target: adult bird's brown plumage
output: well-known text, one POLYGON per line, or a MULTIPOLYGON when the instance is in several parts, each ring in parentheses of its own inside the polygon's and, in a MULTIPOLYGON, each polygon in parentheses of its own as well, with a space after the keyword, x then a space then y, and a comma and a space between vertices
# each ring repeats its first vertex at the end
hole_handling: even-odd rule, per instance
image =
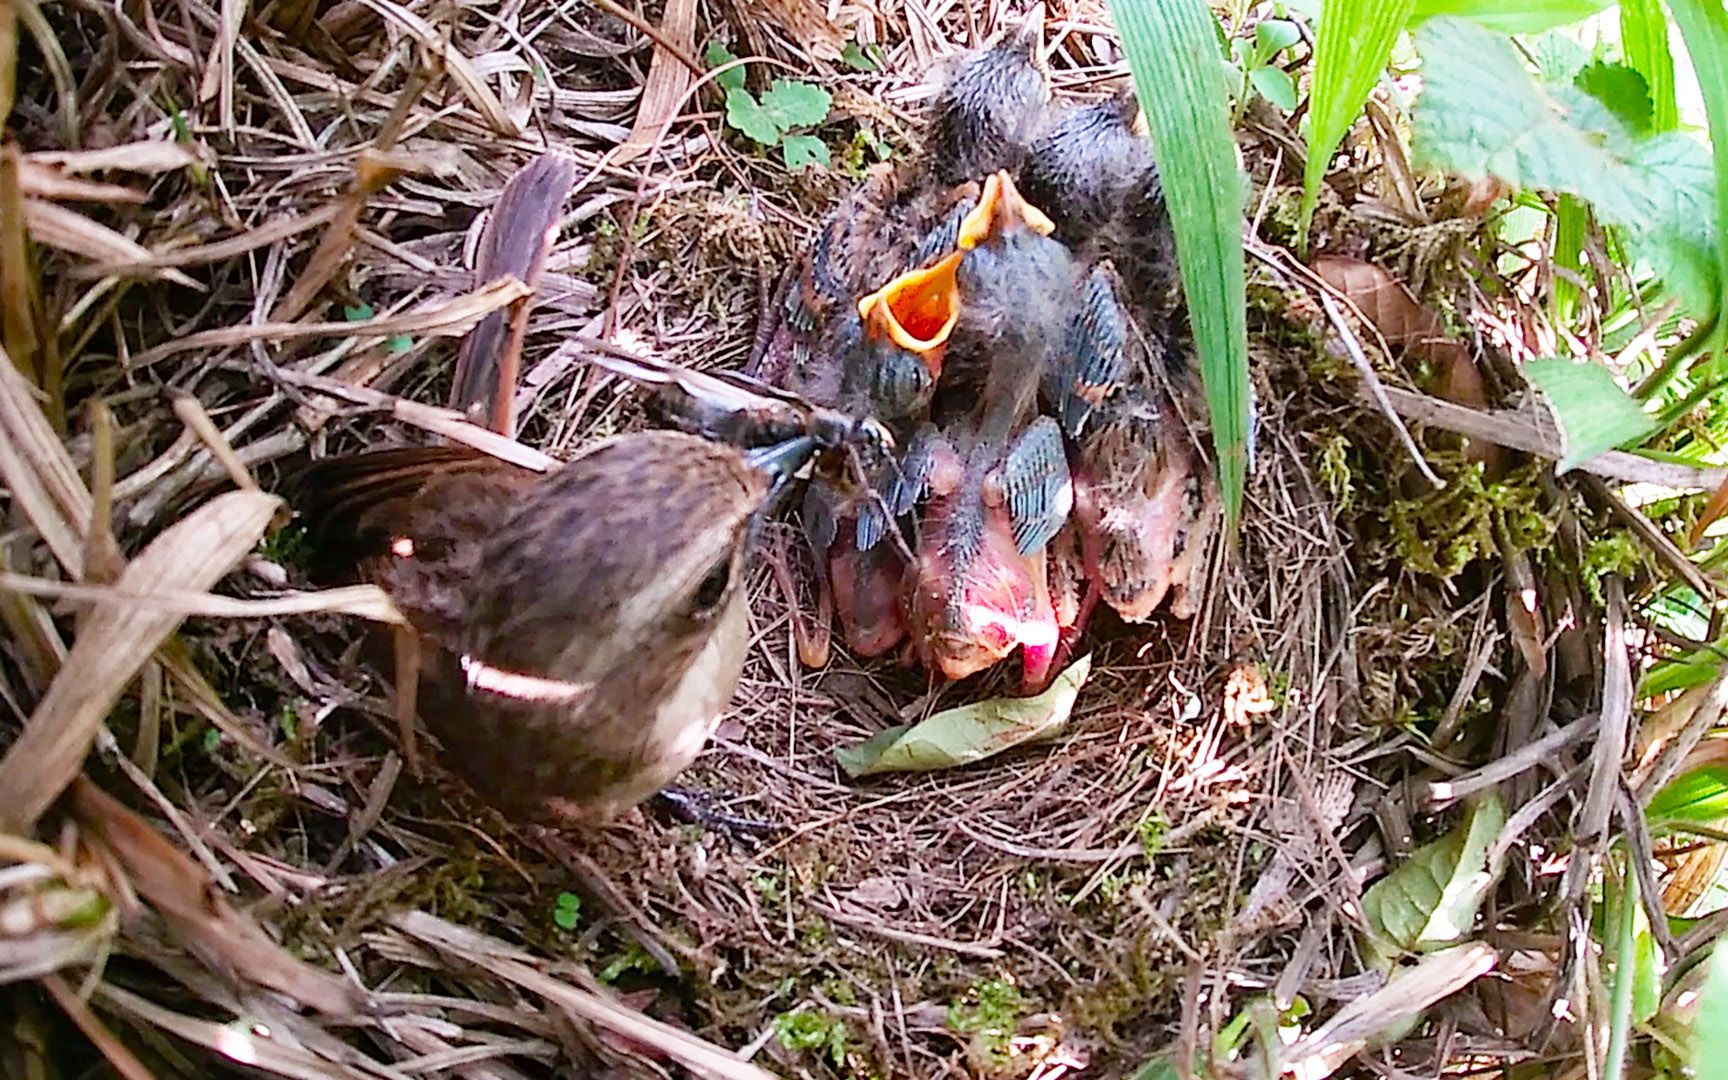
MULTIPOLYGON (((445 748, 445 763, 495 806, 515 817, 546 824, 606 821, 660 791, 697 756, 737 683, 748 641, 742 563, 757 519, 778 482, 803 463, 816 443, 808 434, 749 452, 684 432, 648 431, 607 438, 545 475, 457 445, 387 449, 317 461, 300 475, 294 493, 324 576, 370 579, 388 593, 413 630, 398 639, 398 690, 407 723, 415 711, 445 748)), ((451 406, 499 426, 509 425, 514 345, 466 350, 451 406)), ((568 185, 512 182, 487 229, 549 242, 568 185)), ((515 266, 537 266, 545 252, 527 249, 515 266)), ((523 173, 543 179, 546 167, 537 161, 523 173)), ((483 260, 479 276, 486 281, 498 267, 483 260)), ((493 235, 482 250, 510 250, 493 235)))

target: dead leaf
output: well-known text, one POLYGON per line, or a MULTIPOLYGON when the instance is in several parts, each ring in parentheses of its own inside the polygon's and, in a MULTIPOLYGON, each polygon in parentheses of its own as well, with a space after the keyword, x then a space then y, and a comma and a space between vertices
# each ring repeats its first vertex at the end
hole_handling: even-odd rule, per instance
MULTIPOLYGON (((66 661, 0 765, 0 827, 25 834, 79 771, 102 721, 142 665, 178 626, 185 616, 124 603, 99 604, 82 628, 66 661)), ((236 491, 217 497, 159 535, 128 566, 118 582, 122 590, 143 593, 184 590, 206 591, 254 548, 282 503, 277 497, 257 492, 236 491)))
MULTIPOLYGON (((681 58, 657 42, 638 107, 636 119, 629 138, 618 147, 615 157, 616 164, 627 163, 655 146, 682 108, 695 75, 681 58)), ((695 41, 697 0, 668 0, 658 33, 687 57, 691 55, 695 41)))
POLYGON ((884 772, 925 771, 952 767, 978 761, 1014 747, 1055 737, 1065 728, 1080 689, 1090 672, 1091 657, 1087 654, 1061 673, 1045 691, 1030 698, 999 698, 943 710, 917 724, 892 727, 859 744, 836 748, 835 755, 843 770, 852 778, 884 772))
POLYGON ((72 786, 72 808, 81 825, 115 857, 138 894, 154 907, 176 936, 214 970, 287 995, 302 1004, 332 1016, 354 1016, 364 1008, 359 989, 290 955, 253 921, 235 909, 217 889, 206 871, 137 815, 82 776, 72 786))
POLYGON ((152 268, 148 265, 155 256, 152 252, 108 227, 56 204, 38 199, 25 199, 24 204, 24 220, 32 238, 39 243, 102 263, 139 266, 138 276, 164 279, 192 288, 199 288, 196 282, 177 270, 152 268))

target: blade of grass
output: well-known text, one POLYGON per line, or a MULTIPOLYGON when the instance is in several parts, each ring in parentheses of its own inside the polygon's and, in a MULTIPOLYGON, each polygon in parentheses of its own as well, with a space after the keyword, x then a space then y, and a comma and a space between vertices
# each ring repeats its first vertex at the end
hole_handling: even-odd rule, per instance
POLYGON ((1619 5, 1622 45, 1626 62, 1644 78, 1652 103, 1651 132, 1656 133, 1677 129, 1679 123, 1675 88, 1673 59, 1669 46, 1668 22, 1659 0, 1623 0, 1619 5))
POLYGON ((1451 15, 1467 18, 1487 28, 1510 34, 1532 34, 1582 21, 1608 6, 1608 0, 1520 0, 1510 3, 1505 0, 1418 0, 1411 18, 1412 24, 1434 17, 1451 15))
POLYGON ((1182 279, 1210 413, 1218 462, 1218 480, 1231 530, 1239 523, 1248 464, 1252 389, 1247 364, 1245 281, 1242 222, 1245 188, 1236 146, 1228 122, 1229 104, 1217 24, 1203 0, 1112 0, 1111 6, 1146 117, 1173 226, 1182 279))
POLYGON ((1620 880, 1620 908, 1616 923, 1615 961, 1611 982, 1609 1035, 1603 1080, 1621 1080, 1625 1073, 1626 1053, 1629 1044, 1635 975, 1636 952, 1635 919, 1639 911, 1639 888, 1637 876, 1628 864, 1620 880))
POLYGON ((1321 182, 1340 143, 1361 113, 1363 105, 1385 67, 1396 39, 1410 18, 1416 0, 1326 0, 1316 42, 1311 91, 1308 134, 1309 146, 1304 172, 1304 190, 1298 234, 1304 246, 1321 182))

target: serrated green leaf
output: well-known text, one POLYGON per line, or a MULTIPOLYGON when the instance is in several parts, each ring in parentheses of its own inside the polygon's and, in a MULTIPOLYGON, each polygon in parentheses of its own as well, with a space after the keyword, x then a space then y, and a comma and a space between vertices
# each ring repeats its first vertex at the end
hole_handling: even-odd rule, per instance
POLYGON ((1029 698, 999 698, 944 710, 915 725, 896 725, 861 743, 834 749, 841 768, 852 778, 884 772, 929 771, 975 762, 1016 746, 1056 736, 1066 726, 1079 690, 1089 674, 1091 659, 1087 654, 1061 673, 1043 693, 1029 698))
POLYGON ((1540 78, 1544 81, 1556 84, 1571 83, 1592 59, 1591 54, 1570 34, 1557 30, 1538 35, 1525 47, 1535 64, 1540 78))
POLYGON ((1728 1060, 1728 938, 1719 938, 1714 946, 1691 1026, 1692 1060, 1696 1077, 1711 1075, 1703 1067, 1703 1062, 1720 1063, 1728 1060))
POLYGON ((821 139, 810 135, 787 135, 782 142, 782 150, 785 163, 789 170, 794 171, 812 165, 819 165, 825 168, 831 166, 831 157, 829 149, 821 139))
POLYGON ((1247 355, 1245 265, 1242 232, 1246 186, 1230 124, 1229 88, 1220 65, 1219 25, 1204 0, 1112 0, 1110 5, 1144 111, 1174 233, 1180 273, 1216 446, 1219 489, 1230 529, 1238 527, 1249 460, 1253 402, 1247 355))
POLYGON ((749 91, 741 87, 732 87, 726 93, 726 119, 728 124, 756 142, 765 146, 774 145, 780 138, 783 130, 749 91))
MULTIPOLYGON (((720 41, 709 42, 704 54, 704 62, 710 70, 735 61, 739 58, 720 41)), ((715 83, 728 93, 734 89, 744 89, 747 73, 741 64, 715 76, 715 83)))
POLYGON ((1477 180, 1492 174, 1517 189, 1570 194, 1590 204, 1602 222, 1624 228, 1634 248, 1699 316, 1714 310, 1721 254, 1716 234, 1715 177, 1708 152, 1690 137, 1673 132, 1638 141, 1601 102, 1571 85, 1537 84, 1507 39, 1460 19, 1434 19, 1416 33, 1424 61, 1425 87, 1414 112, 1416 160, 1477 180))
POLYGON ((1293 112, 1299 103, 1297 88, 1288 73, 1279 68, 1268 66, 1253 69, 1249 75, 1250 82, 1256 91, 1269 102, 1286 112, 1293 112))
POLYGON ((832 95, 822 88, 806 82, 777 79, 761 99, 762 107, 782 130, 819 125, 826 120, 832 103, 832 95))
POLYGON ((1557 421, 1564 437, 1566 452, 1556 469, 1561 474, 1611 449, 1634 443, 1656 428, 1655 420, 1644 412, 1604 366, 1589 362, 1578 363, 1561 359, 1541 359, 1525 364, 1525 376, 1541 391, 1557 421))
POLYGON ((1412 27, 1433 18, 1451 16, 1466 18, 1484 27, 1505 34, 1531 34, 1579 22, 1608 7, 1609 0, 1461 0, 1418 0, 1411 16, 1412 27))
POLYGON ((1642 75, 1625 64, 1607 62, 1598 60, 1582 68, 1573 79, 1574 85, 1596 99, 1631 132, 1637 135, 1645 135, 1651 131, 1653 106, 1648 88, 1642 75))
POLYGON ((1322 181, 1341 142, 1359 117, 1370 92, 1386 68, 1394 44, 1409 20, 1415 0, 1325 0, 1321 22, 1317 31, 1309 98, 1308 131, 1310 147, 1305 166, 1300 233, 1305 240, 1322 181))
POLYGON ((878 72, 881 66, 877 58, 871 55, 872 50, 879 52, 879 46, 872 45, 868 50, 855 41, 848 41, 842 51, 841 58, 844 63, 856 70, 867 72, 878 72))
POLYGON ((1505 860, 1491 865, 1488 860, 1489 850, 1506 823, 1505 805, 1498 795, 1492 793, 1472 803, 1467 822, 1444 837, 1418 849, 1363 894, 1363 919, 1371 935, 1366 949, 1387 965, 1394 959, 1391 950, 1430 951, 1459 943, 1466 937, 1485 898, 1498 880, 1505 860))
POLYGON ((1644 77, 1652 103, 1652 130, 1659 132, 1670 131, 1678 127, 1678 112, 1674 81, 1674 65, 1669 43, 1669 24, 1659 0, 1621 0, 1619 7, 1622 49, 1626 62, 1644 77))
POLYGON ((1279 52, 1292 47, 1301 40, 1301 32, 1295 24, 1287 20, 1271 19, 1258 23, 1255 28, 1255 46, 1259 59, 1264 62, 1272 58, 1279 52))
POLYGON ((1695 824, 1710 825, 1728 819, 1728 764, 1707 764, 1682 773, 1657 793, 1646 808, 1645 815, 1652 829, 1674 824, 1695 824))

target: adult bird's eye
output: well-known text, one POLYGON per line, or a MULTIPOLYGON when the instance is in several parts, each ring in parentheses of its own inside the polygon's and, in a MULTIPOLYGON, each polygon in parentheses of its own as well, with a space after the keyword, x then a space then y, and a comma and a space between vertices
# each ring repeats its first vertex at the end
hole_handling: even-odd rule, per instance
POLYGON ((724 597, 730 580, 730 558, 722 560, 707 572, 699 584, 695 593, 693 603, 694 611, 699 614, 706 614, 716 607, 724 597))

